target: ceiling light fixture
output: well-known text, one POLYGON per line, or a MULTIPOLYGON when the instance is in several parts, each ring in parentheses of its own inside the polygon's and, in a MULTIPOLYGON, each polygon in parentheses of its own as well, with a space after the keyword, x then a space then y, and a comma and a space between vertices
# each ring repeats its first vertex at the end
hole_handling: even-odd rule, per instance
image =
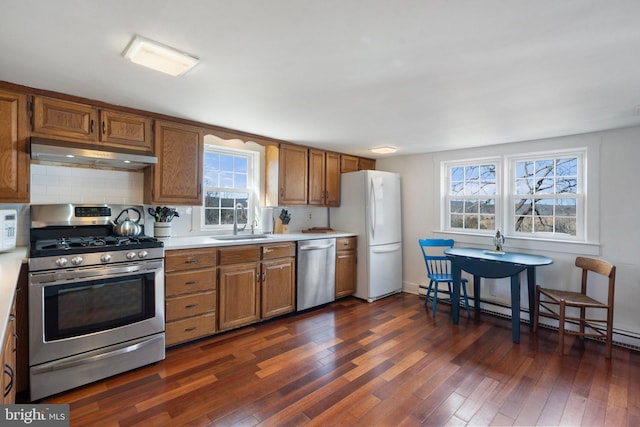
POLYGON ((371 149, 372 152, 378 154, 386 154, 395 153, 397 149, 395 147, 387 146, 381 146, 383 147, 379 147, 371 149))
POLYGON ((178 76, 184 74, 196 65, 200 60, 193 56, 157 42, 136 35, 125 49, 122 55, 134 63, 174 76, 178 76))

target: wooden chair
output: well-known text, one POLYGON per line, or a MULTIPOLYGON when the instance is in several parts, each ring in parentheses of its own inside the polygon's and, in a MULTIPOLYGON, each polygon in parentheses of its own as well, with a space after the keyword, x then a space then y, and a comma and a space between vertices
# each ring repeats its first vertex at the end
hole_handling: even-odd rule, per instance
MULTIPOLYGON (((433 291, 433 298, 432 311, 434 318, 436 315, 437 300, 451 301, 453 279, 451 271, 451 262, 445 255, 432 255, 427 252, 435 248, 443 250, 453 247, 455 241, 451 239, 418 239, 426 265, 429 282, 428 287, 421 285, 419 287, 427 290, 424 304, 427 305, 430 296, 433 291), (447 283, 447 288, 442 290, 439 286, 442 283, 447 283), (439 294, 445 294, 449 297, 440 297, 439 294)), ((470 310, 466 286, 467 282, 467 278, 461 278, 461 293, 463 296, 468 317, 470 317, 470 310)))
POLYGON ((557 319, 559 323, 559 347, 564 355, 564 334, 604 339, 606 343, 606 357, 611 359, 612 349, 612 339, 615 279, 616 267, 608 262, 591 258, 577 257, 574 265, 582 269, 581 292, 575 292, 545 288, 536 285, 536 306, 534 322, 534 333, 536 332, 540 316, 557 319), (587 280, 589 272, 597 273, 608 278, 608 295, 607 302, 603 303, 588 296, 587 291, 587 280), (594 309, 602 309, 606 311, 606 319, 599 318, 590 318, 594 309), (566 314, 566 307, 573 307, 579 309, 579 317, 571 317, 566 314), (567 322, 579 324, 579 331, 566 329, 567 322), (544 312, 539 311, 544 308, 544 312))

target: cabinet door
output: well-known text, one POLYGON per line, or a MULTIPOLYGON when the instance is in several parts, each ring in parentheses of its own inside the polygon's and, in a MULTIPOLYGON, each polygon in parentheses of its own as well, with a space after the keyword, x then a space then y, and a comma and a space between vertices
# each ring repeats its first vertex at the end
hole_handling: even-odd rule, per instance
POLYGON ((98 140, 98 133, 96 128, 98 117, 98 110, 91 106, 78 103, 36 96, 34 97, 33 110, 34 117, 33 126, 33 133, 44 136, 50 136, 68 138, 76 140, 93 142, 98 140))
POLYGON ((308 174, 309 178, 308 185, 308 205, 324 205, 325 193, 325 152, 317 150, 311 149, 309 151, 309 165, 308 174))
POLYGON ((2 348, 2 353, 0 356, 0 361, 2 361, 2 381, 0 382, 3 394, 0 403, 7 404, 11 404, 15 403, 16 387, 16 364, 15 321, 15 311, 12 310, 5 334, 5 339, 2 348))
POLYGON ((203 134, 203 130, 197 127, 164 121, 155 121, 154 151, 159 163, 145 169, 145 204, 192 205, 202 205, 203 134))
POLYGON ((370 159, 360 158, 359 161, 359 170, 375 170, 375 160, 370 159))
POLYGON ((341 250, 336 252, 336 267, 335 290, 335 297, 337 298, 353 294, 356 289, 356 266, 357 256, 355 250, 341 250))
POLYGON ((260 290, 258 286, 259 270, 259 263, 247 263, 249 264, 231 265, 219 267, 218 308, 218 312, 219 330, 226 330, 250 324, 256 322, 260 319, 260 290))
POLYGON ((325 164, 325 206, 336 207, 340 206, 340 155, 336 153, 326 153, 325 164))
POLYGON ((278 180, 279 182, 279 205, 307 205, 308 166, 307 162, 308 152, 308 148, 293 146, 286 146, 284 145, 280 147, 278 180))
POLYGON ((295 308, 295 258, 285 258, 272 261, 264 261, 262 264, 262 281, 261 285, 262 293, 262 318, 264 319, 288 313, 293 312, 295 308))
POLYGON ((123 148, 136 151, 151 152, 153 148, 151 136, 151 119, 147 117, 125 113, 106 110, 100 110, 100 139, 104 145, 123 148))
POLYGON ((0 90, 0 203, 29 203, 30 161, 28 140, 26 95, 0 90))
POLYGON ((357 171, 359 170, 359 164, 358 157, 346 155, 340 155, 340 172, 345 173, 357 171))

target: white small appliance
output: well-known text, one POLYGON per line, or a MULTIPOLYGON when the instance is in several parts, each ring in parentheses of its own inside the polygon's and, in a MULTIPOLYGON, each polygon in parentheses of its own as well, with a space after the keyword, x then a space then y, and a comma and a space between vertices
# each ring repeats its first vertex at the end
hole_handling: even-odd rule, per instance
POLYGON ((13 209, 7 210, 0 210, 0 252, 5 251, 9 251, 15 248, 16 246, 17 218, 17 210, 13 209))
POLYGON ((358 233, 357 287, 354 296, 371 302, 380 298, 402 291, 402 243, 401 220, 401 180, 399 174, 383 171, 366 170, 341 174, 341 203, 339 208, 332 208, 330 222, 332 227, 337 230, 358 233))

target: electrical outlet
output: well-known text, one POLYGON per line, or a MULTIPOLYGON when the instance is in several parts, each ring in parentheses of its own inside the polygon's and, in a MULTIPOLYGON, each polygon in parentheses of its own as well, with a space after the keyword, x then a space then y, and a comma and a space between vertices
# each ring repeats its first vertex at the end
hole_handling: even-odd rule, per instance
POLYGON ((307 214, 307 218, 308 220, 312 220, 312 212, 309 211, 307 214))

